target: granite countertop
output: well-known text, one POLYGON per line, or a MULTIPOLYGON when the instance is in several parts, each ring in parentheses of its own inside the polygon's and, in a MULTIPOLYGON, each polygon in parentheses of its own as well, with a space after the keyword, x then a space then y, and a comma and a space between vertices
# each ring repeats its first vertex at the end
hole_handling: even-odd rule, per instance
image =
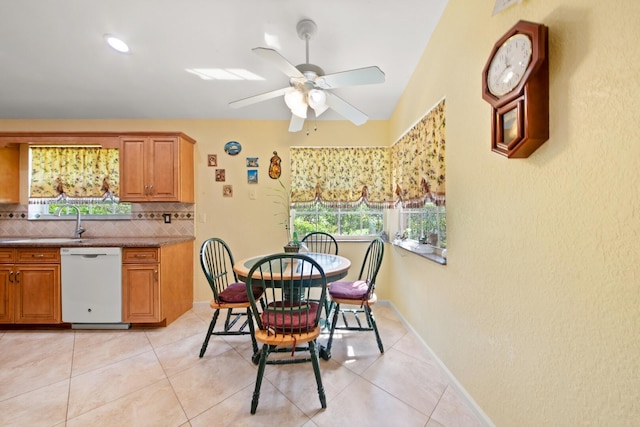
POLYGON ((158 247, 195 240, 195 236, 166 236, 144 237, 89 237, 78 239, 59 237, 22 237, 0 236, 0 247, 13 247, 17 248, 24 247, 158 247))

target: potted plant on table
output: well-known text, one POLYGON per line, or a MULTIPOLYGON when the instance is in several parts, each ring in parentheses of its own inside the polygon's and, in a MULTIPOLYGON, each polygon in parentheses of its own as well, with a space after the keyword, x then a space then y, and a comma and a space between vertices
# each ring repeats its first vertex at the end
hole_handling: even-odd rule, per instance
POLYGON ((273 196, 277 199, 273 202, 285 208, 281 211, 274 215, 284 217, 279 224, 283 225, 286 232, 287 242, 284 246, 284 252, 298 252, 300 248, 300 243, 296 232, 291 230, 291 191, 284 185, 280 179, 278 180, 280 187, 275 189, 273 196))

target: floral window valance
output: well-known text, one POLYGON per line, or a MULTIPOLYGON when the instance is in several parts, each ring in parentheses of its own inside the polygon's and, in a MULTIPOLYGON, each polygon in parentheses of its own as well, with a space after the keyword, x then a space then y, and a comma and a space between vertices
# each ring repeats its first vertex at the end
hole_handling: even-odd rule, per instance
POLYGON ((374 208, 391 208, 399 204, 405 207, 422 207, 427 202, 432 202, 438 205, 445 205, 445 102, 443 99, 403 136, 390 147, 294 147, 290 148, 291 162, 291 202, 299 206, 319 202, 332 207, 343 207, 356 206, 362 203, 374 208))
POLYGON ((392 179, 396 201, 406 207, 421 207, 429 201, 439 205, 445 205, 445 100, 443 99, 391 147, 391 161, 392 179))
POLYGON ((384 208, 393 205, 393 188, 391 184, 390 163, 390 153, 388 147, 292 147, 290 151, 291 159, 291 201, 299 206, 310 203, 320 202, 327 205, 345 207, 356 206, 363 202, 370 207, 384 208))
POLYGON ((119 149, 112 149, 88 147, 69 148, 61 147, 35 147, 31 148, 31 177, 30 198, 71 197, 101 197, 119 194, 119 149))

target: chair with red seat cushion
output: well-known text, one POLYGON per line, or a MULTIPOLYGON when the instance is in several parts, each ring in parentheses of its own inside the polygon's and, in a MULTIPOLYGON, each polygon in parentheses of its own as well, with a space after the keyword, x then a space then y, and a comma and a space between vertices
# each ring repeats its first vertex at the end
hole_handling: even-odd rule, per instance
POLYGON ((321 312, 325 302, 327 285, 326 276, 321 266, 313 259, 305 255, 296 253, 282 253, 264 257, 257 261, 249 272, 246 286, 247 290, 259 288, 262 292, 262 300, 264 304, 261 313, 256 298, 249 295, 252 309, 257 325, 255 332, 256 339, 263 344, 258 361, 254 359, 258 366, 257 377, 251 407, 251 413, 255 414, 258 404, 261 386, 266 364, 278 364, 312 362, 318 393, 322 408, 326 408, 326 399, 320 373, 317 339, 321 329, 319 323, 321 312), (290 357, 269 358, 273 353, 291 352, 290 357), (320 295, 316 300, 315 291, 312 299, 312 290, 319 291, 320 295))
MULTIPOLYGON (((301 241, 309 252, 318 253, 323 253, 335 255, 338 255, 338 244, 335 238, 331 234, 324 232, 317 231, 306 234, 301 241)), ((331 310, 333 309, 330 299, 327 298, 325 305, 325 315, 326 319, 321 319, 322 326, 328 331, 330 327, 330 322, 329 322, 331 310)))
POLYGON ((382 262, 384 250, 384 244, 381 238, 375 238, 368 246, 357 281, 340 281, 330 283, 328 292, 334 308, 329 338, 326 347, 321 348, 320 354, 323 359, 327 360, 331 359, 331 349, 335 330, 368 331, 374 331, 379 349, 382 354, 384 349, 371 308, 377 301, 375 293, 375 281, 382 262), (362 323, 359 315, 363 314, 366 320, 366 324, 362 323), (357 306, 354 308, 343 308, 342 305, 357 306), (342 316, 342 324, 338 325, 339 316, 342 316), (352 323, 348 324, 350 318, 352 323), (352 322, 356 322, 357 326, 352 322))
MULTIPOLYGON (((200 252, 200 260, 202 269, 213 292, 213 298, 209 305, 214 311, 199 357, 204 357, 211 335, 251 335, 254 355, 258 353, 258 347, 253 332, 254 325, 245 283, 239 282, 236 274, 233 270, 234 260, 230 249, 224 241, 218 238, 209 238, 202 244, 200 252), (227 309, 227 313, 223 330, 214 331, 215 326, 221 310, 227 309)), ((254 289, 254 295, 256 299, 260 298, 262 289, 254 289)))

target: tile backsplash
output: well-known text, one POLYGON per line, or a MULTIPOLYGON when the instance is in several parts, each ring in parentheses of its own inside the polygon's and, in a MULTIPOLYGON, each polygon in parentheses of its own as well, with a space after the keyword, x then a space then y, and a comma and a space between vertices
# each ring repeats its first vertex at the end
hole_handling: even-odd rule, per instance
MULTIPOLYGON (((134 237, 194 235, 194 204, 176 203, 141 203, 132 205, 132 220, 99 220, 83 219, 82 223, 86 231, 82 237, 134 237), (171 214, 171 223, 166 225, 163 214, 171 214)), ((0 237, 4 236, 53 237, 71 237, 75 228, 75 219, 61 220, 27 220, 28 205, 4 205, 0 204, 0 237)))

